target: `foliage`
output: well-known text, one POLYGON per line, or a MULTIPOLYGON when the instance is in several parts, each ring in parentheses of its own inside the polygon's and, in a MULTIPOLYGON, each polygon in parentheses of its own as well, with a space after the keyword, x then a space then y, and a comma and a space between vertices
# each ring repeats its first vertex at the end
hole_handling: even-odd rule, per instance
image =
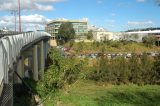
POLYGON ((142 72, 140 70, 140 61, 137 55, 135 54, 131 54, 133 55, 129 61, 129 68, 131 72, 130 76, 131 74, 130 79, 130 81, 133 83, 137 84, 141 83, 142 77, 141 79, 142 72))
POLYGON ((62 39, 63 41, 67 42, 72 39, 74 39, 75 35, 75 31, 73 27, 72 23, 66 22, 68 23, 62 23, 59 29, 58 33, 58 37, 62 39))
POLYGON ((70 41, 69 44, 69 48, 72 48, 74 44, 74 41, 70 41))
POLYGON ((89 31, 88 31, 87 35, 87 39, 91 40, 92 38, 93 40, 93 31, 91 30, 89 31))
POLYGON ((150 47, 155 44, 156 39, 155 38, 154 36, 150 35, 151 36, 146 36, 142 38, 143 43, 147 44, 145 45, 149 47, 150 47))
MULTIPOLYGON (((139 43, 130 41, 113 41, 109 40, 111 41, 98 42, 94 41, 95 42, 87 42, 89 43, 85 42, 77 42, 77 43, 75 42, 70 49, 71 51, 76 53, 76 51, 78 51, 82 53, 94 53, 101 52, 101 50, 104 46, 105 50, 105 53, 124 53, 128 52, 128 53, 130 52, 141 53, 145 52, 158 51, 156 52, 160 51, 160 48, 155 46, 145 46, 147 45, 143 43, 139 43), (82 46, 84 47, 81 47, 82 46)), ((69 43, 67 46, 67 44, 64 46, 69 47, 69 43)))
POLYGON ((148 84, 155 84, 156 82, 155 83, 156 79, 156 72, 154 68, 154 66, 155 68, 154 63, 156 60, 154 62, 154 59, 146 55, 148 54, 144 53, 141 58, 141 64, 139 65, 141 65, 140 69, 141 67, 140 71, 142 72, 141 78, 142 76, 143 82, 141 83, 148 84))
POLYGON ((83 61, 72 58, 66 58, 62 57, 61 53, 56 49, 51 49, 49 52, 49 57, 52 61, 53 64, 49 66, 47 70, 44 75, 44 79, 40 80, 37 85, 37 87, 38 93, 42 96, 47 94, 48 92, 55 91, 61 88, 66 84, 70 84, 74 83, 77 79, 82 68, 84 63, 83 62, 83 61))
POLYGON ((156 76, 156 80, 159 85, 160 83, 160 54, 158 57, 157 55, 156 61, 154 63, 154 68, 156 76))
POLYGON ((154 58, 150 57, 145 53, 140 57, 136 54, 132 54, 132 57, 128 59, 126 59, 122 57, 117 58, 108 60, 107 57, 103 56, 99 58, 96 62, 97 65, 94 65, 93 68, 90 69, 90 73, 88 73, 88 77, 87 78, 92 80, 105 82, 113 84, 125 84, 132 83, 140 85, 147 84, 158 84, 159 82, 160 71, 159 70, 160 63, 158 59, 155 62, 154 58))

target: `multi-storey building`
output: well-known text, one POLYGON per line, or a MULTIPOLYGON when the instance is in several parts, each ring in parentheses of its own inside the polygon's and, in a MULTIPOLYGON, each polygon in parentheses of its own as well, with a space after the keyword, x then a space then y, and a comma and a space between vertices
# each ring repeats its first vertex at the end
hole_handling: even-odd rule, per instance
POLYGON ((76 35, 85 35, 83 34, 88 33, 88 29, 87 20, 86 19, 78 20, 74 20, 60 19, 56 19, 58 20, 54 20, 48 23, 47 24, 46 29, 45 27, 46 32, 50 33, 53 37, 57 35, 58 34, 58 30, 59 30, 61 24, 64 23, 69 22, 73 24, 73 27, 75 31, 76 35))

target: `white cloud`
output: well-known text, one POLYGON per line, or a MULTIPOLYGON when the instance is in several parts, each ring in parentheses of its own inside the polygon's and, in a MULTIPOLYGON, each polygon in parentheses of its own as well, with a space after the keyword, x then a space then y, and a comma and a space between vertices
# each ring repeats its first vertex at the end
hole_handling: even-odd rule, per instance
MULTIPOLYGON (((35 14, 34 15, 30 15, 26 16, 27 15, 21 16, 22 24, 22 30, 25 31, 32 31, 36 29, 43 30, 45 26, 46 23, 50 21, 51 21, 51 20, 41 15, 35 14)), ((7 27, 12 30, 14 30, 14 25, 15 23, 14 18, 16 17, 10 16, 2 16, 4 17, 0 17, 0 28, 7 27)), ((18 18, 17 20, 17 30, 18 28, 18 18)))
POLYGON ((97 0, 98 5, 99 4, 102 4, 104 2, 101 0, 97 0))
POLYGON ((115 20, 111 19, 108 19, 104 21, 108 23, 108 24, 112 24, 115 23, 115 20))
POLYGON ((65 0, 34 0, 32 1, 39 2, 60 2, 65 0))
POLYGON ((138 2, 145 2, 145 0, 135 0, 138 2))
POLYGON ((147 21, 128 21, 126 25, 123 26, 127 29, 143 28, 154 27, 155 25, 155 23, 153 21, 149 20, 147 21))
POLYGON ((127 7, 131 7, 132 6, 131 2, 120 2, 120 4, 119 2, 117 6, 120 7, 124 7, 122 8, 127 7))
POLYGON ((150 20, 146 21, 128 21, 127 25, 128 24, 130 26, 138 26, 147 25, 151 25, 155 24, 151 21, 150 20))
MULTIPOLYGON (((54 10, 54 8, 52 4, 50 3, 61 2, 65 0, 20 0, 21 2, 21 10, 34 10, 47 11, 54 10)), ((1 0, 0 3, 0 10, 6 10, 4 11, 13 10, 18 10, 18 0, 1 0)))
POLYGON ((35 14, 34 15, 22 16, 21 15, 22 21, 22 23, 29 23, 42 24, 49 22, 47 21, 51 21, 51 20, 41 15, 35 14))

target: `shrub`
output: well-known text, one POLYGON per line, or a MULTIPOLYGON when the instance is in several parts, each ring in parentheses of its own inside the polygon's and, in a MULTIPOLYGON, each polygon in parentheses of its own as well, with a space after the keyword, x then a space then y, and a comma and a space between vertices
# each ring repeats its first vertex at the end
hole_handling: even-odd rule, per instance
POLYGON ((64 84, 71 84, 75 82, 76 81, 83 66, 83 61, 80 61, 76 59, 72 58, 66 58, 62 57, 60 52, 56 49, 51 49, 49 52, 49 57, 52 61, 53 64, 49 66, 43 77, 43 79, 38 82, 37 90, 38 90, 40 95, 43 95, 47 93, 47 92, 51 92, 52 90, 56 90, 62 88, 64 84))
POLYGON ((132 57, 128 59, 126 59, 122 57, 108 60, 107 57, 103 57, 102 55, 99 59, 97 59, 96 65, 91 68, 90 69, 90 73, 88 73, 87 78, 93 80, 97 81, 101 81, 114 84, 121 84, 132 83, 140 85, 145 84, 155 84, 160 82, 160 62, 158 58, 155 60, 151 57, 147 56, 147 55, 145 52, 140 58, 139 55, 133 54, 132 53, 132 57))

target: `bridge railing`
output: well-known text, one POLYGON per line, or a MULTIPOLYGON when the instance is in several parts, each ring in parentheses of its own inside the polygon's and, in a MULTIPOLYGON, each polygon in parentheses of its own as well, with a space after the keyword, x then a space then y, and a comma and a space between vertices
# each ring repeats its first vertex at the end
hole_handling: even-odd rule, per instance
POLYGON ((51 35, 45 32, 27 32, 29 33, 24 33, 16 35, 10 36, 6 36, 1 38, 0 41, 0 86, 4 81, 4 83, 8 83, 8 73, 9 69, 13 69, 13 63, 16 62, 17 57, 21 56, 20 55, 21 49, 26 45, 27 45, 32 42, 42 37, 50 37, 51 35))

